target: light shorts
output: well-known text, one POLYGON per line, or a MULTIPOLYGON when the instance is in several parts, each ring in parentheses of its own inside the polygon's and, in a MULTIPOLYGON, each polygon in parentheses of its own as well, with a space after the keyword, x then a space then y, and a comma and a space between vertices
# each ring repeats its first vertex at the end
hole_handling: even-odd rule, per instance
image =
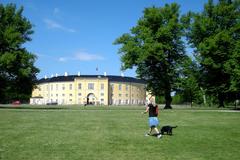
POLYGON ((149 127, 155 126, 156 128, 158 126, 159 122, 157 117, 149 117, 149 127))

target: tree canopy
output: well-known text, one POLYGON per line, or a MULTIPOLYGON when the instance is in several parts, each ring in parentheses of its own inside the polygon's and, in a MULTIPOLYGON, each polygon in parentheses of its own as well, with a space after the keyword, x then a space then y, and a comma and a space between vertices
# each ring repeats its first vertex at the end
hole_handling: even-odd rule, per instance
POLYGON ((36 59, 35 55, 27 51, 23 44, 31 40, 30 34, 33 34, 32 25, 22 14, 23 12, 23 7, 17 9, 15 4, 8 4, 5 6, 2 4, 0 4, 0 103, 8 103, 14 100, 28 100, 31 95, 32 90, 37 79, 36 75, 40 70, 33 65, 36 59))
POLYGON ((146 81, 147 85, 147 90, 153 95, 157 96, 164 95, 165 97, 165 108, 171 108, 171 100, 172 102, 171 93, 174 89, 174 85, 177 80, 179 75, 178 68, 185 56, 184 44, 181 38, 183 34, 183 29, 182 25, 179 20, 179 5, 175 3, 171 4, 167 4, 163 7, 152 7, 144 9, 144 15, 139 20, 136 26, 132 28, 130 33, 124 33, 121 37, 117 38, 114 44, 120 44, 119 54, 121 55, 122 67, 123 70, 134 67, 136 67, 137 76, 142 79, 146 81))
POLYGON ((187 25, 187 35, 189 42, 195 49, 195 54, 201 66, 201 85, 206 89, 208 93, 218 97, 220 107, 224 107, 224 101, 229 94, 232 94, 232 92, 240 92, 239 81, 240 70, 239 68, 240 64, 239 53, 240 44, 239 40, 240 27, 239 20, 239 1, 223 0, 219 0, 219 2, 215 4, 213 0, 209 0, 207 4, 205 4, 203 12, 199 13, 190 13, 182 19, 187 25))

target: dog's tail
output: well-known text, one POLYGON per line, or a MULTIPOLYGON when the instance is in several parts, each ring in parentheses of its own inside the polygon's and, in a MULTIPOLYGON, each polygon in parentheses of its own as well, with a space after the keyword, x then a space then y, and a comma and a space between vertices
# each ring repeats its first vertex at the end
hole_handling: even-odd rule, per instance
POLYGON ((172 128, 177 128, 177 126, 173 126, 172 128))

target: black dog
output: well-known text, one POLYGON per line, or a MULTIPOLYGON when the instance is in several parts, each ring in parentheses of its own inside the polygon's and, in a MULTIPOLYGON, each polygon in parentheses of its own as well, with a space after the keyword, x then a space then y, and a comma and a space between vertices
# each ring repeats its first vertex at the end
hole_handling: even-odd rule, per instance
POLYGON ((161 134, 164 135, 165 131, 167 135, 172 135, 172 130, 173 128, 177 128, 177 126, 163 126, 161 129, 161 134))

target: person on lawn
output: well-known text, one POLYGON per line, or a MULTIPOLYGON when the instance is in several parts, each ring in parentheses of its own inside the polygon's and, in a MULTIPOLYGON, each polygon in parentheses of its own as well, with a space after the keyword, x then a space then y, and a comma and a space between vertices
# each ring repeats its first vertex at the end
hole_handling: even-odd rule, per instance
POLYGON ((159 126, 158 113, 158 106, 153 103, 153 99, 151 96, 149 99, 149 103, 147 104, 146 109, 143 113, 144 114, 148 112, 149 114, 149 120, 148 118, 149 122, 149 132, 144 135, 146 136, 156 136, 157 138, 161 138, 162 135, 161 134, 157 128, 158 124, 159 126))

